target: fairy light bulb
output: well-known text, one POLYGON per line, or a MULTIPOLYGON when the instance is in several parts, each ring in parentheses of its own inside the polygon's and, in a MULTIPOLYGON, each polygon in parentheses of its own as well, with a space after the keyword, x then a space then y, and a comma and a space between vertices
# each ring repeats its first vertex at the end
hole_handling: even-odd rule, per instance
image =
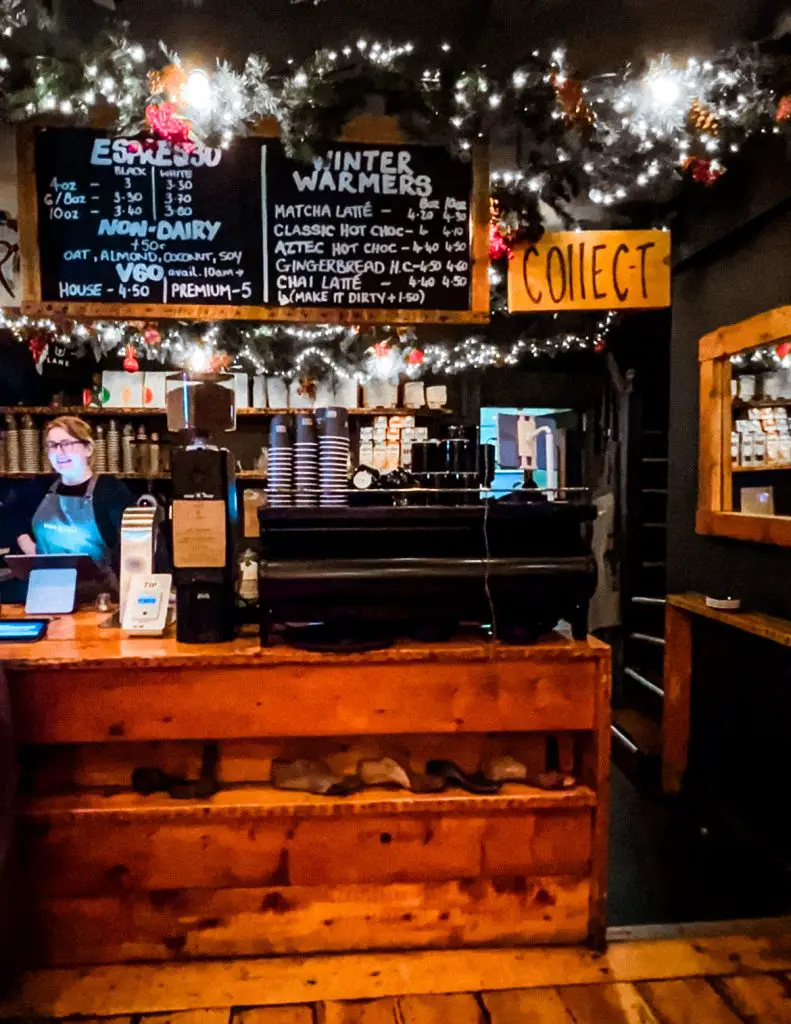
POLYGON ((212 94, 211 83, 207 74, 201 69, 193 69, 189 74, 186 82, 181 90, 181 98, 185 104, 199 111, 208 111, 212 104, 212 94))
POLYGON ((675 76, 667 73, 660 73, 648 77, 646 81, 647 88, 652 98, 657 105, 664 108, 670 107, 677 103, 681 95, 681 88, 675 76))
POLYGON ((186 361, 188 369, 193 372, 198 373, 205 372, 208 368, 210 360, 210 356, 207 350, 199 346, 195 346, 189 354, 186 361))

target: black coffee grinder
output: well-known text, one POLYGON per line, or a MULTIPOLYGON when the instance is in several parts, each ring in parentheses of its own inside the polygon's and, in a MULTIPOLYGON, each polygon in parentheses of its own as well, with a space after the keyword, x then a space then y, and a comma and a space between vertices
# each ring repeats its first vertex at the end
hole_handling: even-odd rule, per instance
POLYGON ((214 643, 232 640, 235 634, 235 586, 238 509, 233 456, 227 449, 212 443, 213 436, 236 428, 235 393, 226 384, 234 379, 229 375, 179 372, 168 377, 167 407, 168 431, 181 434, 183 444, 173 449, 171 462, 173 561, 177 608, 176 635, 178 641, 186 643, 214 643))

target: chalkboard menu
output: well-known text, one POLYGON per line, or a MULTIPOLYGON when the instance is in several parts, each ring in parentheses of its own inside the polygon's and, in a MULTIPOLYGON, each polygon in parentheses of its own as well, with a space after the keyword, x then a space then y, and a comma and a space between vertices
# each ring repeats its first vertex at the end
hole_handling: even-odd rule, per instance
POLYGON ((439 147, 342 142, 328 145, 311 164, 290 160, 277 139, 237 139, 228 150, 199 147, 187 153, 162 140, 115 138, 87 129, 38 128, 22 173, 34 179, 21 193, 35 207, 23 228, 37 240, 37 248, 26 245, 26 309, 69 314, 212 318, 481 320, 487 316, 485 222, 476 208, 475 165, 456 160, 439 147))

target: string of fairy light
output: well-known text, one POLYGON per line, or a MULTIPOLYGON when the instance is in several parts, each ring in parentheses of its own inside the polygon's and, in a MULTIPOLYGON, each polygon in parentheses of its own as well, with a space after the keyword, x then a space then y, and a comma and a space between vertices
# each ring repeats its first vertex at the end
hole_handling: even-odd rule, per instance
POLYGON ((0 329, 9 329, 19 341, 32 344, 31 339, 42 338, 41 355, 47 340, 91 351, 97 360, 107 355, 126 356, 132 351, 143 358, 198 372, 216 368, 238 368, 260 374, 291 379, 306 375, 320 377, 324 375, 363 382, 376 377, 421 376, 425 374, 450 375, 473 369, 514 366, 526 357, 546 357, 603 347, 618 318, 612 310, 596 321, 589 334, 559 333, 541 337, 524 334, 512 341, 499 344, 478 333, 453 341, 433 342, 422 347, 415 329, 382 329, 370 338, 358 356, 346 350, 359 340, 359 328, 345 325, 314 325, 264 324, 242 327, 236 323, 152 325, 120 320, 58 323, 52 319, 12 315, 8 310, 0 310, 0 329), (280 365, 270 352, 273 342, 288 341, 289 353, 286 365, 280 365), (217 355, 226 356, 220 364, 215 363, 217 355))
MULTIPOLYGON (((677 62, 666 54, 659 55, 641 71, 631 66, 583 80, 576 76, 564 47, 534 52, 516 67, 477 67, 454 72, 452 47, 441 42, 429 57, 412 42, 394 43, 363 38, 343 47, 319 49, 304 62, 290 61, 276 72, 263 55, 252 54, 238 70, 225 60, 203 68, 182 61, 174 51, 149 52, 142 44, 119 34, 99 38, 81 58, 35 59, 25 64, 0 35, 0 76, 5 114, 16 121, 56 112, 75 123, 88 122, 97 107, 110 108, 119 134, 147 129, 169 132, 177 125, 196 143, 227 148, 263 117, 275 117, 289 155, 306 155, 319 144, 322 119, 334 111, 334 82, 343 82, 346 94, 356 74, 362 90, 371 89, 372 74, 386 75, 389 89, 409 90, 430 128, 460 151, 469 150, 475 141, 519 129, 521 164, 499 173, 498 188, 554 202, 564 195, 570 169, 579 175, 583 190, 574 202, 566 201, 566 215, 573 220, 582 203, 601 213, 635 199, 652 200, 678 188, 686 171, 703 184, 712 183, 749 136, 784 132, 791 114, 791 98, 777 95, 772 82, 782 79, 782 60, 756 44, 677 62)), ((0 11, 12 12, 16 0, 0 0, 0 11)))

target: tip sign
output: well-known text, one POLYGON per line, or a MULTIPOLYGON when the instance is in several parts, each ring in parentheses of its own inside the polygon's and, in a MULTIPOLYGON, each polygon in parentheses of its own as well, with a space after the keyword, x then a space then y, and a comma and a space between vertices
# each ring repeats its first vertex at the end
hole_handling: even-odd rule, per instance
POLYGON ((546 234, 538 243, 521 243, 515 247, 508 271, 508 312, 651 308, 670 306, 670 231, 644 231, 583 231, 546 234))

